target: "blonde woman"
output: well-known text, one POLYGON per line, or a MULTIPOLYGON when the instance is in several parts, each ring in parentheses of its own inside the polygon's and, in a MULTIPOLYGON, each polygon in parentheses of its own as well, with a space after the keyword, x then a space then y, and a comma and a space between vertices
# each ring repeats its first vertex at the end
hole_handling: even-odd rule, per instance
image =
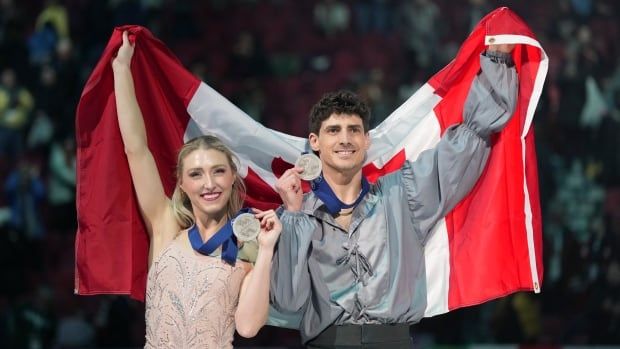
POLYGON ((128 33, 124 31, 122 45, 113 61, 114 83, 119 125, 141 213, 150 236, 149 267, 146 296, 146 348, 232 348, 234 330, 244 337, 253 337, 264 324, 268 315, 269 277, 273 249, 281 230, 281 224, 273 210, 266 211, 254 210, 255 216, 260 220, 261 230, 258 239, 259 248, 254 265, 239 258, 243 251, 232 235, 231 221, 241 208, 245 191, 244 183, 238 175, 232 152, 214 136, 204 136, 189 141, 179 152, 177 166, 177 184, 172 199, 166 196, 152 155, 148 148, 144 121, 136 99, 130 65, 135 46, 129 42, 128 33))

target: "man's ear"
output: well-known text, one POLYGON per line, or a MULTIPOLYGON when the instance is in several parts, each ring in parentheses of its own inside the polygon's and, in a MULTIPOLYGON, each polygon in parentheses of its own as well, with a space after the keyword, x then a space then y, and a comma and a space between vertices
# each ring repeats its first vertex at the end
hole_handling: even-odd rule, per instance
POLYGON ((319 151, 319 143, 318 139, 319 137, 318 135, 314 133, 310 133, 309 136, 309 142, 311 147, 313 151, 319 151))

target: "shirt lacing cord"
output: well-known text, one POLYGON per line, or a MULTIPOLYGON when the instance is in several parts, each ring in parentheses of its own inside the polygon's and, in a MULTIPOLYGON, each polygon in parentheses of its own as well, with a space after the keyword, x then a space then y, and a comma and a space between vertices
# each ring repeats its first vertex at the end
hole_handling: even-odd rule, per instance
POLYGON ((365 322, 368 322, 369 320, 368 314, 366 313, 367 309, 367 305, 363 305, 359 299, 358 295, 356 293, 355 296, 355 305, 358 311, 358 313, 355 320, 359 320, 363 318, 365 322))
POLYGON ((364 286, 368 285, 367 284, 367 276, 373 276, 374 274, 372 267, 363 253, 359 251, 359 246, 356 241, 352 243, 348 241, 343 243, 342 247, 347 251, 346 255, 338 259, 336 262, 339 265, 346 263, 350 265, 352 271, 355 277, 355 283, 361 281, 364 286))

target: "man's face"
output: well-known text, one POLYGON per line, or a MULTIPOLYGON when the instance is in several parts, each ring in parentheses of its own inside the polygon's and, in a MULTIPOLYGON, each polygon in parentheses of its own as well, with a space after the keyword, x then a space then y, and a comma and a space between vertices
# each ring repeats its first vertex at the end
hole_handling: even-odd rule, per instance
POLYGON ((370 144, 369 136, 364 128, 362 119, 358 115, 344 114, 332 114, 329 118, 323 121, 318 134, 311 133, 309 137, 310 145, 314 151, 318 151, 323 165, 323 172, 332 170, 341 173, 356 172, 361 169, 364 162, 367 150, 370 144))

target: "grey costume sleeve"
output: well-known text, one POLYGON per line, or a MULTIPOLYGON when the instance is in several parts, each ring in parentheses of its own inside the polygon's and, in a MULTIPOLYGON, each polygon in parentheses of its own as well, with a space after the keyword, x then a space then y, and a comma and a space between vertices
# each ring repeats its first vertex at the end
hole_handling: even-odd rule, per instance
POLYGON ((490 52, 480 56, 481 71, 473 81, 464 106, 464 124, 453 125, 448 128, 435 148, 422 152, 414 163, 406 162, 402 170, 402 180, 414 226, 422 244, 426 241, 428 235, 438 220, 448 212, 472 189, 485 167, 490 151, 489 135, 502 129, 513 114, 517 99, 518 84, 517 75, 510 54, 490 52))
POLYGON ((312 237, 316 224, 309 216, 302 212, 282 211, 280 218, 283 228, 274 255, 272 262, 270 290, 271 303, 279 311, 297 312, 306 302, 310 293, 310 277, 308 267, 308 258, 312 237))

